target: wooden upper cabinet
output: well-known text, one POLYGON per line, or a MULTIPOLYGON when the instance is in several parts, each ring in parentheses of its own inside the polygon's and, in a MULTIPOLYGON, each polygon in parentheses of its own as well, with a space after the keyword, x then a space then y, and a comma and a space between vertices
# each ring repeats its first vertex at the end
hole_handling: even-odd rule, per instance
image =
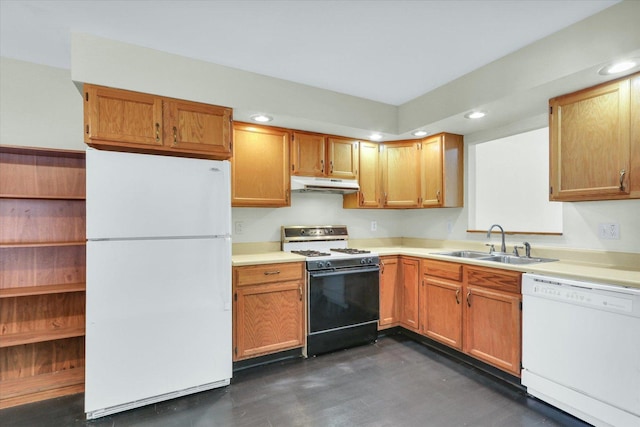
POLYGON ((640 88, 637 82, 639 74, 555 98, 549 100, 550 128, 550 200, 565 201, 598 200, 640 197, 640 188, 631 189, 631 184, 640 184, 635 176, 640 158, 639 149, 640 141, 638 137, 631 139, 631 129, 637 127, 639 119, 637 113, 633 115, 631 109, 636 110, 640 88))
POLYGON ((358 170, 360 190, 356 193, 344 195, 343 200, 343 208, 378 208, 382 206, 381 193, 381 184, 382 178, 381 173, 379 156, 380 144, 369 142, 360 142, 358 159, 359 165, 358 170))
POLYGON ((222 107, 191 102, 172 100, 164 100, 163 104, 164 120, 164 135, 169 137, 170 148, 177 151, 194 152, 202 152, 226 158, 230 157, 231 151, 231 109, 222 107))
POLYGON ((384 144, 382 158, 383 194, 383 207, 414 208, 419 206, 420 192, 420 167, 419 142, 413 141, 402 141, 384 144))
POLYGON ((231 136, 232 110, 228 108, 106 87, 84 84, 84 140, 88 145, 98 148, 115 150, 216 159, 227 159, 231 157, 231 136))
POLYGON ((345 179, 358 179, 358 149, 359 141, 345 138, 333 137, 327 137, 328 157, 328 169, 326 173, 330 177, 345 179))
POLYGON ((318 134, 294 131, 292 136, 291 153, 291 175, 314 176, 320 177, 325 176, 326 166, 326 151, 325 147, 326 143, 326 136, 318 134))
POLYGON ((154 147, 159 147, 163 146, 162 111, 162 99, 156 96, 134 92, 91 85, 84 85, 84 103, 85 143, 91 145, 116 144, 120 145, 133 144, 154 147))
POLYGON ((421 191, 420 206, 425 207, 463 207, 463 136, 444 133, 429 137, 423 140, 421 144, 421 191))
POLYGON ((290 132, 286 129, 238 123, 234 123, 234 155, 231 162, 232 178, 232 206, 277 207, 290 206, 289 148, 290 132))

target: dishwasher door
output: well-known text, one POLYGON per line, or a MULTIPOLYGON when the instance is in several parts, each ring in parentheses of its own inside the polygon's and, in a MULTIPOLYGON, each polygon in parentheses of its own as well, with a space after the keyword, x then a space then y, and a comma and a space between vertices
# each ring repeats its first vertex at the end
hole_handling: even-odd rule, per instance
POLYGON ((528 393, 597 426, 640 426, 640 289, 627 288, 531 274, 524 274, 522 283, 523 301, 523 355, 522 384, 527 386, 528 393))

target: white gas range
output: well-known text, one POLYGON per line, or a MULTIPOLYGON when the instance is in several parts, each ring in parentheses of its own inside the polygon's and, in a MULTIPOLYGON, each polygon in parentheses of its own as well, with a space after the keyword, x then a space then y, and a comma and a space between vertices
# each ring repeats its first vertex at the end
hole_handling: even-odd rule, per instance
POLYGON ((313 355, 376 341, 379 315, 379 255, 366 250, 348 248, 348 234, 346 226, 283 226, 281 235, 282 251, 300 254, 306 256, 307 284, 307 355, 313 355))

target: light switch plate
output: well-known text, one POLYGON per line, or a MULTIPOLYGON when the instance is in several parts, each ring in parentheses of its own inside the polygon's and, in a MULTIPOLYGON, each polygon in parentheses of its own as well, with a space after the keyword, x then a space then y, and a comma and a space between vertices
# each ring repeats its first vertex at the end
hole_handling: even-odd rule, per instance
POLYGON ((377 231, 377 221, 371 221, 371 231, 377 231))

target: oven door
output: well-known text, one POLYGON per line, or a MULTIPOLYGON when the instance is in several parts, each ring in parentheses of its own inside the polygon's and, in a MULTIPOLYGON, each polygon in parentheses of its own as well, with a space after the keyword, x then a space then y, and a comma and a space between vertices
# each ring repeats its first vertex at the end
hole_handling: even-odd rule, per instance
POLYGON ((334 271, 310 272, 308 279, 308 321, 309 335, 325 331, 338 329, 376 321, 379 319, 379 266, 363 268, 352 268, 334 271))

